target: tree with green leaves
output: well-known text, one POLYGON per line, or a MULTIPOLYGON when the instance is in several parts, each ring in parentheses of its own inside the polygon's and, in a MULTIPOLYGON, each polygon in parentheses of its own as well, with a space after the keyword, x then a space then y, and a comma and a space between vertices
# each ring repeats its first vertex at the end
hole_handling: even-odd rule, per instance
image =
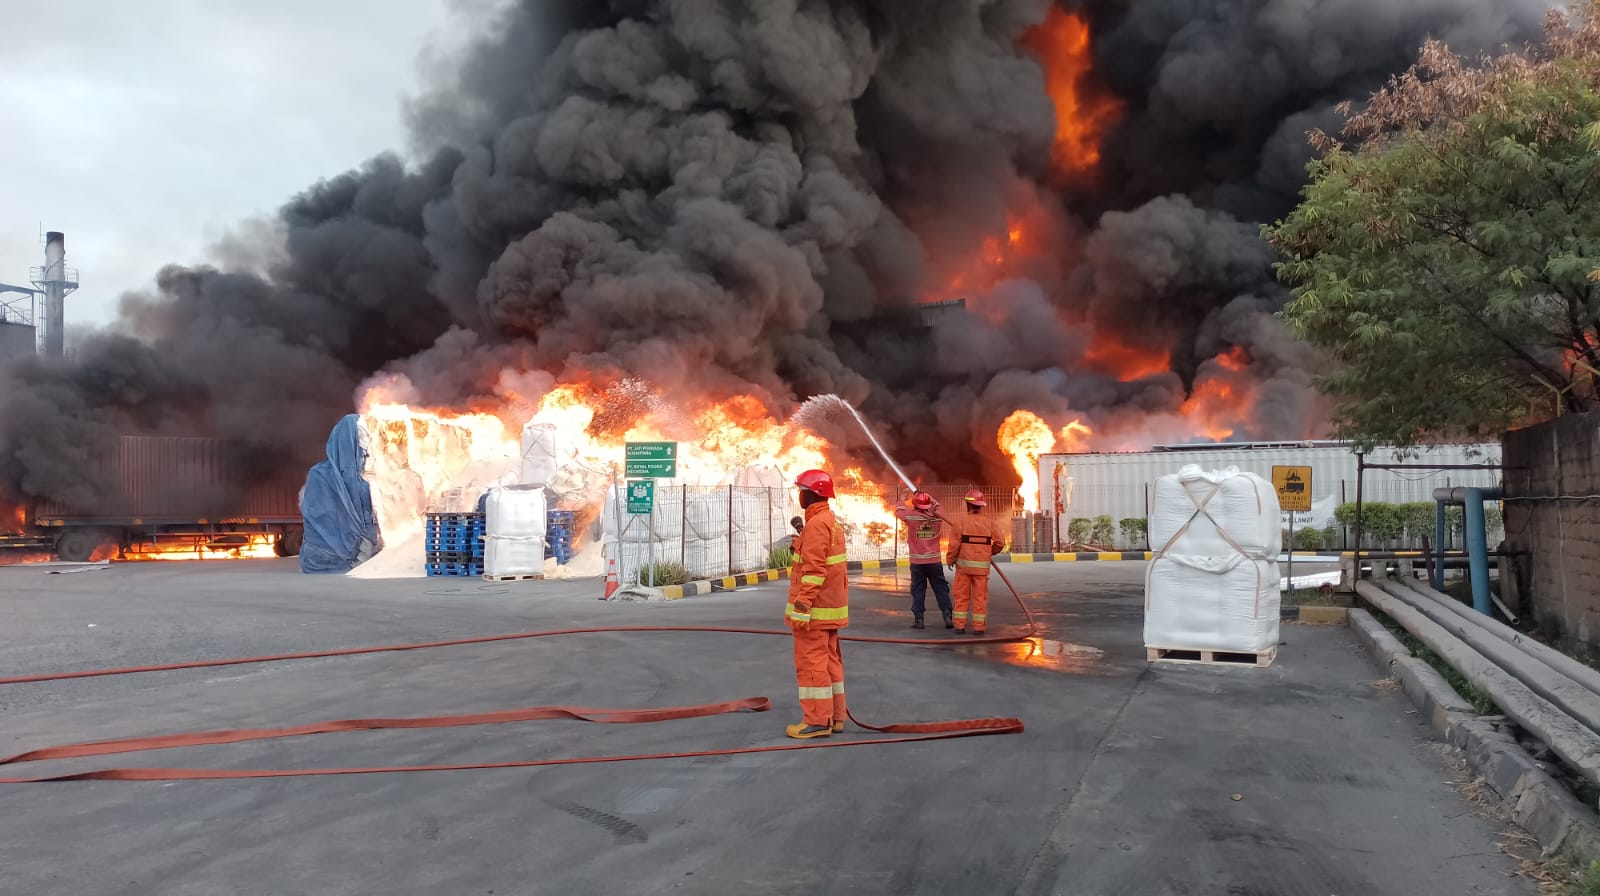
POLYGON ((1361 442, 1411 445, 1438 437, 1484 437, 1518 424, 1600 406, 1600 277, 1600 92, 1600 3, 1590 0, 1579 11, 1550 16, 1545 45, 1477 62, 1463 60, 1435 41, 1424 46, 1418 64, 1347 116, 1341 138, 1312 135, 1320 151, 1298 209, 1262 232, 1284 257, 1278 273, 1294 290, 1284 315, 1299 334, 1334 361, 1320 385, 1338 399, 1336 415, 1340 432, 1361 442))

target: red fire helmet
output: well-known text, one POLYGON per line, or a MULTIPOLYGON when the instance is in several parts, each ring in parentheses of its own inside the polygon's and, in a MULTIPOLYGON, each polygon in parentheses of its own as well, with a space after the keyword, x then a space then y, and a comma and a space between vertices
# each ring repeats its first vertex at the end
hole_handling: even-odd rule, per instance
POLYGON ((824 471, 815 469, 803 472, 795 479, 795 485, 800 488, 811 491, 825 498, 831 499, 835 497, 834 483, 830 475, 824 471))
POLYGON ((913 498, 913 506, 918 509, 925 510, 931 508, 934 502, 932 495, 924 492, 917 492, 913 498))
POLYGON ((982 491, 977 489, 968 490, 964 500, 969 504, 979 507, 985 507, 987 502, 982 491))

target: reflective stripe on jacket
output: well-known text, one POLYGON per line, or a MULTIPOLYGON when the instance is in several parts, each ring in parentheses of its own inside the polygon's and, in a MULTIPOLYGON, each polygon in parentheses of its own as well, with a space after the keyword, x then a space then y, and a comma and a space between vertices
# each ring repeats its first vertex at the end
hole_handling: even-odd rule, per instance
POLYGON ((987 575, 990 569, 990 559, 1002 550, 1005 538, 999 521, 985 514, 968 512, 947 520, 952 524, 951 538, 945 562, 956 564, 958 570, 987 575))
POLYGON ((806 508, 804 529, 796 538, 797 559, 791 571, 788 603, 785 612, 786 620, 809 622, 812 629, 842 628, 848 626, 846 545, 843 532, 828 502, 818 502, 806 508))

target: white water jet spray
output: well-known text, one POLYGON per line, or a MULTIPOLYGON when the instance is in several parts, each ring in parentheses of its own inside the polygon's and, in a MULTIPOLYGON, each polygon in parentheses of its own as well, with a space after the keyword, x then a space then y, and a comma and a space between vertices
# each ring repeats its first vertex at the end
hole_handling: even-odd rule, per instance
POLYGON ((812 428, 811 422, 833 411, 844 410, 849 412, 884 460, 893 470, 909 490, 918 491, 917 487, 889 455, 873 434, 865 421, 852 405, 837 395, 827 394, 812 397, 803 403, 793 416, 793 421, 806 428, 812 428))

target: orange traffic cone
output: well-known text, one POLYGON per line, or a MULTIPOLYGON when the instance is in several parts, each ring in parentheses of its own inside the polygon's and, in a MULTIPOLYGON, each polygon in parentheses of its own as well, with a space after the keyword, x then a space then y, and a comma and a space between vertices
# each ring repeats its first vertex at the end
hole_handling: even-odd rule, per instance
POLYGON ((616 558, 608 558, 604 594, 601 600, 608 600, 620 587, 616 558))

